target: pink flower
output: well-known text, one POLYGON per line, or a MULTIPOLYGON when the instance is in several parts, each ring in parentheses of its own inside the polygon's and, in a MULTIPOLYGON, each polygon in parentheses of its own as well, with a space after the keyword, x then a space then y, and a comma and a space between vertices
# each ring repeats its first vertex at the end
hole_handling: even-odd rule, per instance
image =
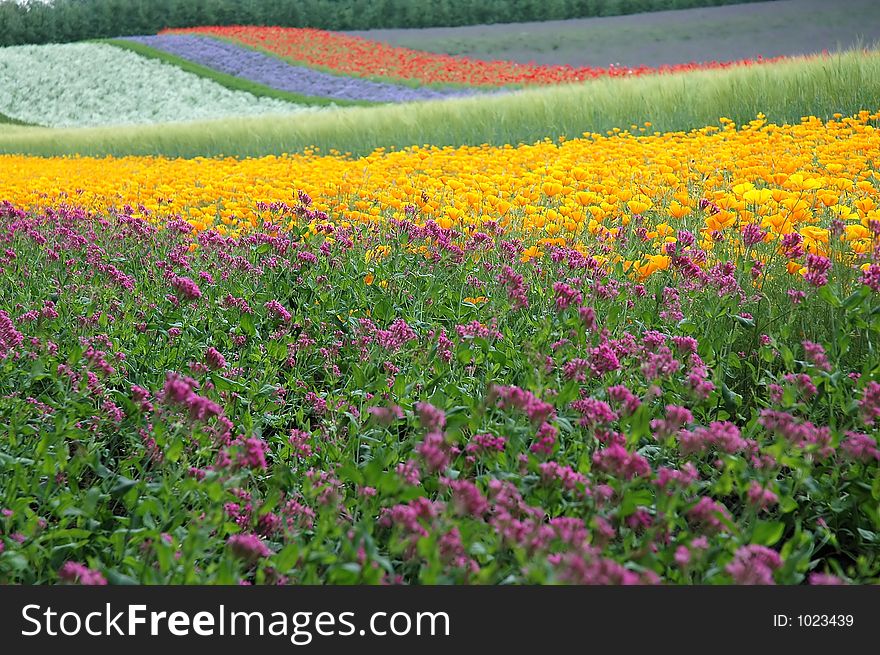
POLYGON ((606 473, 626 479, 647 476, 651 471, 650 466, 645 458, 637 453, 629 453, 622 444, 616 442, 593 453, 592 460, 595 468, 606 473))
POLYGON ((570 407, 583 415, 579 422, 580 425, 585 427, 611 423, 618 419, 617 415, 608 404, 603 401, 595 399, 591 397, 587 397, 572 402, 570 407))
POLYGON ((862 271, 860 282, 870 288, 874 293, 880 293, 880 265, 876 264, 870 264, 867 269, 862 271))
POLYGON ((776 551, 760 545, 749 545, 740 548, 736 551, 733 561, 724 568, 733 578, 736 584, 745 585, 774 585, 773 572, 782 566, 782 560, 776 551))
POLYGON ((264 304, 270 315, 286 323, 291 321, 292 315, 276 300, 271 300, 264 304))
POLYGON ((226 368, 227 363, 223 355, 218 350, 213 347, 210 347, 206 350, 205 357, 206 364, 212 369, 216 370, 226 368))
POLYGON ((295 456, 299 458, 306 458, 311 456, 314 452, 311 443, 311 434, 302 430, 292 429, 288 438, 288 441, 292 448, 295 456))
POLYGON ((445 442, 444 436, 442 432, 433 431, 427 433, 422 443, 417 446, 416 450, 421 456, 429 470, 433 472, 444 470, 449 463, 449 449, 445 442))
POLYGON ((691 554, 688 548, 684 546, 679 546, 676 550, 674 555, 674 559, 677 564, 682 568, 686 567, 689 563, 691 559, 691 554))
POLYGON ((578 485, 582 485, 587 491, 587 495, 590 495, 589 486, 589 482, 586 476, 576 471, 571 467, 567 465, 561 465, 553 460, 539 464, 539 468, 542 480, 549 483, 560 483, 565 489, 570 490, 576 489, 578 485))
POLYGON ((823 256, 817 255, 811 253, 806 256, 806 265, 807 271, 805 276, 805 280, 814 287, 821 287, 828 283, 828 274, 832 266, 831 260, 823 256))
POLYGON ((769 232, 762 231, 758 225, 754 223, 750 223, 743 228, 742 233, 743 242, 746 247, 750 247, 762 242, 769 232))
POLYGON ((697 523, 702 524, 714 531, 722 531, 725 526, 725 522, 729 522, 732 520, 728 510, 725 506, 709 498, 704 496, 687 512, 688 518, 697 523))
POLYGON ((502 436, 497 436, 490 434, 475 434, 470 440, 465 448, 465 452, 469 454, 487 453, 492 451, 503 452, 506 445, 506 438, 502 436))
POLYGON ((442 430, 446 423, 445 413, 440 409, 427 402, 418 402, 415 407, 420 419, 421 425, 429 431, 437 431, 442 430))
POLYGON ((452 480, 447 482, 448 485, 452 491, 453 500, 453 504, 459 514, 479 518, 483 516, 488 510, 489 506, 488 502, 477 486, 468 480, 452 480))
POLYGON ((670 404, 665 407, 666 415, 664 419, 655 419, 651 421, 650 426, 652 430, 655 434, 655 438, 663 439, 675 433, 683 427, 693 422, 694 418, 691 412, 687 408, 670 404))
POLYGON ((876 419, 880 418, 880 383, 872 381, 868 383, 863 392, 859 405, 864 423, 867 425, 873 425, 876 419))
POLYGON ((553 283, 553 289, 555 293, 555 302, 557 310, 562 311, 574 304, 580 304, 583 299, 583 294, 562 281, 553 283))
POLYGON ((816 367, 825 371, 831 371, 831 366, 826 355, 824 347, 820 344, 805 340, 802 344, 805 350, 807 360, 811 362, 816 367))
POLYGON ((752 482, 749 488, 747 495, 750 504, 760 509, 765 509, 778 503, 778 496, 770 490, 763 487, 757 482, 752 482))
POLYGON ((727 421, 721 422, 712 422, 709 427, 700 427, 690 431, 683 431, 678 434, 681 451, 684 455, 698 453, 705 453, 712 447, 729 454, 744 450, 748 443, 741 438, 739 428, 735 425, 727 421))
POLYGON ((413 460, 406 461, 398 464, 395 471, 406 483, 412 486, 418 486, 420 483, 420 472, 417 462, 413 460))
POLYGON ((596 319, 595 310, 591 307, 579 307, 578 313, 585 326, 588 331, 594 331, 596 328, 596 319))
POLYGON ((249 562, 254 562, 261 558, 271 556, 272 552, 266 544, 255 534, 237 534, 229 537, 227 543, 234 556, 249 562))
POLYGON ((63 581, 74 584, 87 585, 107 585, 107 581, 101 573, 95 570, 89 568, 78 562, 69 561, 64 563, 58 572, 59 578, 63 581))
POLYGON ((240 467, 264 470, 267 468, 266 454, 268 451, 268 445, 262 440, 256 437, 246 438, 241 442, 243 447, 238 456, 238 463, 240 467))
POLYGON ((624 385, 617 385, 607 388, 608 398, 613 402, 620 404, 621 412, 622 416, 630 416, 641 406, 641 400, 624 385))
POLYGON ((538 430, 536 435, 535 440, 530 449, 533 453, 548 455, 552 453, 555 446, 558 433, 558 429, 549 423, 544 422, 538 430))
POLYGON ((198 299, 202 297, 202 292, 196 283, 188 277, 176 276, 171 280, 171 285, 181 299, 190 301, 198 299))
POLYGON ((391 405, 386 407, 380 406, 369 407, 367 411, 371 414, 378 423, 385 426, 389 426, 396 420, 401 420, 404 416, 403 410, 397 405, 391 405))
POLYGON ((595 375, 600 376, 606 373, 618 370, 621 366, 617 356, 608 343, 603 343, 598 346, 590 350, 590 355, 589 359, 591 368, 595 375))
POLYGON ((880 452, 877 441, 872 437, 868 435, 854 432, 847 432, 846 437, 840 444, 842 450, 849 458, 867 463, 873 460, 880 461, 880 452))
POLYGON ((11 351, 21 345, 24 340, 24 336, 16 330, 8 314, 4 311, 0 309, 0 358, 6 357, 11 351))
POLYGON ((490 390, 490 402, 498 398, 498 407, 502 409, 515 408, 525 412, 533 424, 540 424, 555 416, 554 406, 549 403, 542 401, 533 394, 516 386, 493 386, 490 390))

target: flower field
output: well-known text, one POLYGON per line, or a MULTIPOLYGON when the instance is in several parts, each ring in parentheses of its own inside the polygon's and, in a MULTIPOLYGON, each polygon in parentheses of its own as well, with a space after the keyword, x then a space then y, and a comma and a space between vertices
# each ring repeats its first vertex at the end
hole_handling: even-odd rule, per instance
POLYGON ((288 113, 300 113, 314 109, 269 98, 259 98, 247 93, 232 91, 201 77, 108 45, 93 43, 65 44, 0 48, 0 113, 27 123, 55 127, 162 123, 237 116, 288 113))
POLYGON ((854 115, 774 124, 765 119, 656 134, 652 125, 526 145, 388 148, 358 158, 317 152, 251 158, 69 157, 0 156, 0 426, 0 581, 10 583, 568 583, 765 584, 880 583, 880 259, 880 141, 874 107, 854 115))
POLYGON ((575 82, 606 77, 626 77, 660 73, 713 70, 765 62, 761 58, 732 62, 685 63, 671 66, 605 67, 538 66, 505 61, 487 61, 432 53, 393 46, 368 39, 315 29, 250 26, 208 26, 167 30, 159 34, 195 34, 229 40, 271 53, 300 64, 328 69, 336 74, 414 82, 420 84, 451 84, 473 86, 546 85, 575 82))
POLYGON ((227 41, 198 35, 180 34, 165 34, 151 36, 129 37, 125 40, 142 44, 231 75, 268 86, 273 89, 338 100, 356 100, 374 102, 404 102, 460 96, 478 91, 465 88, 448 88, 416 87, 332 74, 303 66, 295 66, 277 57, 227 41))
MULTIPOLYGON (((0 129, 0 153, 41 155, 91 155, 95 156, 162 155, 171 158, 284 156, 308 151, 339 152, 364 157, 378 150, 404 149, 415 144, 439 146, 531 144, 545 139, 574 138, 587 134, 645 134, 686 131, 720 125, 718 117, 725 117, 740 125, 747 124, 762 112, 777 125, 796 124, 807 114, 829 119, 837 112, 848 116, 878 104, 876 89, 880 87, 880 52, 855 50, 825 56, 805 57, 760 65, 625 78, 609 77, 581 83, 537 87, 437 101, 398 103, 317 111, 304 115, 278 115, 154 125, 57 129, 8 125, 0 129)), ((294 96, 224 74, 217 83, 264 97, 287 99, 294 96)), ((316 97, 300 96, 301 103, 315 103, 316 97)), ((140 44, 113 40, 140 49, 140 44)), ((221 75, 203 68, 203 75, 221 75)), ((196 65, 181 59, 181 67, 196 65)))

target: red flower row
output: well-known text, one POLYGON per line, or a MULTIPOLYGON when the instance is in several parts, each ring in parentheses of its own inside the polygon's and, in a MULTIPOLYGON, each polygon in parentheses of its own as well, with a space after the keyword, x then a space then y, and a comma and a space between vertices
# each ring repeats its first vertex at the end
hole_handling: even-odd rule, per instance
POLYGON ((459 84, 479 86, 536 85, 565 83, 610 76, 620 77, 659 73, 723 68, 772 61, 761 57, 730 62, 685 63, 676 65, 602 68, 523 64, 507 61, 487 61, 420 51, 390 45, 363 38, 314 29, 249 26, 203 27, 167 30, 162 33, 195 33, 228 39, 273 53, 299 64, 318 67, 342 74, 358 77, 374 77, 413 81, 423 84, 459 84))

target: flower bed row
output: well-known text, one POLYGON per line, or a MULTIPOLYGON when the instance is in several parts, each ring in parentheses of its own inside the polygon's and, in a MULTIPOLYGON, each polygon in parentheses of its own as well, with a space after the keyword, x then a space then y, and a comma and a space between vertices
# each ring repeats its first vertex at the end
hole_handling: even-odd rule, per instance
POLYGON ((731 62, 695 62, 676 65, 604 68, 534 65, 503 61, 486 61, 419 51, 352 36, 315 29, 250 26, 206 26, 202 27, 165 30, 159 34, 194 34, 217 37, 260 49, 283 57, 294 63, 323 68, 339 74, 395 80, 407 80, 423 84, 451 84, 494 87, 517 85, 536 85, 575 82, 610 76, 634 76, 657 73, 708 70, 773 61, 760 58, 731 62))
POLYGON ((445 98, 474 94, 475 90, 407 86, 327 73, 309 67, 292 65, 280 58, 231 42, 198 35, 178 34, 163 34, 154 36, 125 37, 129 41, 139 43, 225 73, 283 91, 338 100, 357 100, 375 102, 402 102, 445 98))

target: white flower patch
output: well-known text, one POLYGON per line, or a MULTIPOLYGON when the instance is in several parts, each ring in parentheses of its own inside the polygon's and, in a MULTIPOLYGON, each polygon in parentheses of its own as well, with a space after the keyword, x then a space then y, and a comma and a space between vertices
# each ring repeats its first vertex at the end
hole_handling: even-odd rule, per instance
POLYGON ((160 123, 277 113, 287 114, 321 110, 315 107, 299 105, 271 98, 261 98, 246 92, 230 90, 214 82, 179 69, 172 65, 104 44, 90 43, 35 45, 0 48, 0 113, 30 123, 53 127, 76 127, 160 123))

